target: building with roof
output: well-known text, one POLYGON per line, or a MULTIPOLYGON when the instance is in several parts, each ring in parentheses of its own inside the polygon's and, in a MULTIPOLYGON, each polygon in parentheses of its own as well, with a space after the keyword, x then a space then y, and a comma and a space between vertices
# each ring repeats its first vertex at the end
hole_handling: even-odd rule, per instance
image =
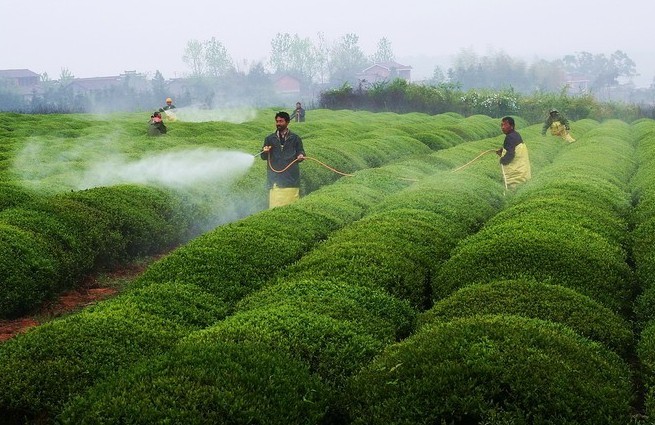
POLYGON ((4 86, 10 89, 14 92, 22 96, 27 100, 30 100, 34 94, 40 94, 42 91, 40 75, 28 69, 8 69, 6 70, 0 70, 0 82, 2 82, 4 86))
POLYGON ((403 79, 410 83, 411 79, 411 73, 412 67, 410 66, 403 65, 393 61, 388 61, 386 62, 377 62, 360 72, 358 75, 360 81, 370 84, 378 82, 389 81, 398 78, 403 79))

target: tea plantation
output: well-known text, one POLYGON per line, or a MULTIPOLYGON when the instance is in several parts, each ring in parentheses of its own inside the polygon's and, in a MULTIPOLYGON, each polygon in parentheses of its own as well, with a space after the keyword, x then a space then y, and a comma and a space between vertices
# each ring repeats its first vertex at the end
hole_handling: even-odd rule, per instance
POLYGON ((533 178, 513 192, 505 191, 495 151, 503 143, 499 119, 485 116, 435 115, 316 110, 290 128, 302 137, 308 157, 301 165, 301 199, 294 204, 267 210, 266 163, 257 156, 265 136, 274 130, 274 110, 261 110, 245 123, 173 121, 165 137, 147 138, 142 117, 130 114, 105 116, 0 114, 0 319, 11 319, 33 312, 65 290, 81 285, 87 275, 117 268, 146 255, 165 254, 117 296, 36 327, 0 344, 0 422, 84 424, 631 424, 655 422, 655 224, 655 121, 582 120, 572 123, 575 144, 540 134, 541 123, 531 125, 517 116, 517 127, 529 149, 533 178))

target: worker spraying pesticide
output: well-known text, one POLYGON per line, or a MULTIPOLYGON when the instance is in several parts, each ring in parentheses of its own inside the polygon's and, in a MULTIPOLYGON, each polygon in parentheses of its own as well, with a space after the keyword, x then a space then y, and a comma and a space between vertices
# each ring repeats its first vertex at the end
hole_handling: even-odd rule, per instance
POLYGON ((565 116, 556 109, 551 109, 542 129, 542 135, 546 134, 547 130, 550 130, 552 135, 560 137, 569 143, 572 143, 576 141, 570 134, 570 126, 569 122, 565 116))
POLYGON ((519 133, 515 131, 515 120, 511 117, 504 117, 501 121, 501 130, 506 135, 503 143, 503 147, 497 150, 496 153, 500 158, 500 163, 504 182, 506 190, 514 190, 518 184, 523 183, 531 179, 531 167, 527 147, 519 133))
POLYGON ((300 171, 299 162, 304 161, 305 155, 302 139, 287 128, 290 121, 290 115, 286 112, 282 111, 275 114, 276 131, 265 138, 260 157, 268 162, 269 166, 267 170, 267 184, 269 191, 269 208, 286 205, 300 199, 300 171))
POLYGON ((506 194, 507 190, 513 191, 518 185, 531 179, 531 167, 527 147, 519 133, 515 131, 515 120, 511 117, 505 117, 501 119, 501 130, 506 135, 502 147, 498 149, 492 149, 484 151, 470 161, 451 171, 456 172, 468 167, 485 155, 494 152, 501 157, 499 161, 500 165, 506 194))
POLYGON ((160 113, 164 113, 168 121, 176 121, 177 119, 175 108, 176 110, 176 108, 171 98, 170 97, 165 100, 166 105, 158 110, 160 113))

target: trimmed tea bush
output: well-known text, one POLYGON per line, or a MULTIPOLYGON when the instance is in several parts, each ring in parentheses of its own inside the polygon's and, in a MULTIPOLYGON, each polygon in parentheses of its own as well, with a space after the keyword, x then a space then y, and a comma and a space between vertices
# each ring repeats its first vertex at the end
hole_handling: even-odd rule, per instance
POLYGON ((368 334, 355 323, 344 320, 335 319, 326 315, 302 310, 294 306, 282 305, 244 311, 233 315, 212 327, 192 334, 181 342, 180 345, 206 346, 221 345, 224 341, 237 342, 261 342, 271 350, 278 350, 302 361, 308 365, 310 371, 317 374, 332 387, 341 388, 348 377, 355 373, 381 351, 385 343, 368 334))
POLYGON ((98 385, 69 404, 58 419, 62 423, 70 424, 93 423, 124 423, 148 425, 165 423, 198 425, 211 424, 276 424, 283 425, 320 423, 327 410, 327 391, 318 378, 310 374, 305 364, 259 342, 223 343, 219 344, 200 346, 185 344, 156 359, 142 362, 128 370, 115 375, 108 381, 98 385))
POLYGON ((454 290, 470 284, 488 282, 501 279, 527 278, 546 283, 555 283, 575 290, 590 297, 616 312, 626 312, 631 294, 631 271, 625 261, 625 253, 602 237, 578 225, 537 219, 511 221, 487 228, 463 242, 443 266, 434 282, 435 301, 450 295, 454 290))
POLYGON ((337 320, 343 320, 353 324, 363 332, 381 340, 388 341, 399 340, 407 336, 413 330, 416 311, 410 307, 409 303, 398 299, 378 290, 336 282, 321 280, 303 280, 299 281, 285 281, 256 292, 242 300, 237 305, 236 311, 247 311, 262 308, 280 308, 288 306, 304 311, 310 311, 317 314, 325 315, 337 320))
POLYGON ((385 424, 490 423, 560 424, 565 423, 624 424, 630 421, 631 385, 628 367, 616 354, 562 326, 550 322, 514 316, 480 316, 427 325, 404 342, 392 345, 355 377, 349 391, 353 424, 385 424))
POLYGON ((0 211, 7 208, 18 206, 35 198, 35 195, 27 191, 19 185, 8 181, 0 181, 0 211))
POLYGON ((155 355, 172 348, 179 339, 192 331, 209 325, 225 317, 226 309, 219 300, 191 286, 167 285, 154 288, 144 288, 84 310, 77 314, 42 325, 23 335, 19 335, 0 346, 0 387, 4 389, 0 394, 0 409, 16 417, 34 417, 46 413, 55 413, 73 396, 82 392, 93 384, 144 357, 155 355))
POLYGON ((491 314, 514 315, 545 320, 560 323, 593 340, 602 343, 622 356, 626 356, 633 347, 633 334, 628 322, 597 302, 568 288, 525 280, 508 280, 468 286, 461 289, 439 302, 430 310, 419 316, 418 327, 437 321, 448 321, 456 318, 491 314))
POLYGON ((16 317, 26 313, 52 293, 51 282, 58 280, 58 265, 56 257, 51 251, 47 241, 35 234, 4 223, 0 223, 0 317, 5 318, 16 317))

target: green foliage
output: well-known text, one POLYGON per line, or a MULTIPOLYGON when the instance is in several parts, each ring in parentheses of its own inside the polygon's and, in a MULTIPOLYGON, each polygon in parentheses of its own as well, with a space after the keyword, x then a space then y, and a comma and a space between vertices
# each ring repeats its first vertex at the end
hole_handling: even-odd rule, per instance
POLYGON ((390 82, 377 83, 368 89, 353 90, 351 86, 345 84, 340 88, 328 90, 321 93, 319 104, 321 108, 336 109, 363 109, 375 112, 389 111, 399 113, 419 112, 430 114, 441 114, 449 111, 464 115, 482 114, 497 118, 507 115, 519 115, 532 124, 544 121, 550 108, 556 107, 571 120, 594 119, 600 121, 610 118, 616 118, 630 122, 642 117, 643 112, 633 105, 614 102, 602 102, 590 94, 569 95, 564 89, 559 92, 534 92, 530 94, 519 93, 512 88, 463 88, 455 84, 426 85, 414 83, 408 83, 404 80, 397 79, 390 82))
POLYGON ((29 416, 56 413, 73 396, 80 393, 94 383, 114 373, 121 368, 130 365, 136 360, 171 348, 174 343, 189 330, 165 318, 144 312, 139 307, 129 303, 111 302, 94 309, 88 309, 74 315, 39 326, 26 334, 17 336, 0 346, 0 386, 4 389, 0 394, 0 409, 16 414, 22 412, 29 416))
POLYGON ((306 215, 293 226, 278 226, 275 222, 265 220, 265 214, 242 221, 222 226, 193 240, 150 267, 137 281, 138 285, 155 283, 172 282, 194 284, 215 295, 231 305, 246 295, 259 288, 263 282, 284 265, 296 258, 316 241, 308 234, 302 234, 308 229, 303 226, 306 215))
POLYGON ((240 301, 237 305, 236 311, 247 311, 262 308, 274 308, 288 306, 301 310, 328 316, 336 320, 342 320, 352 323, 363 332, 383 341, 391 341, 404 338, 409 335, 413 328, 416 311, 410 307, 408 303, 391 296, 384 292, 374 289, 348 285, 343 283, 323 280, 302 280, 298 281, 284 281, 261 290, 240 301))
POLYGON ((652 322, 642 330, 637 348, 637 353, 640 364, 640 378, 643 379, 645 387, 645 406, 647 415, 652 415, 655 411, 655 323, 652 322))
POLYGON ((355 323, 346 320, 336 319, 324 314, 303 310, 296 306, 284 304, 244 311, 235 314, 214 326, 190 335, 180 344, 196 346, 219 345, 226 341, 239 343, 248 342, 262 343, 271 350, 278 350, 301 360, 308 365, 310 371, 317 374, 332 387, 341 388, 347 378, 355 373, 381 351, 386 341, 375 338, 355 323))
MULTIPOLYGON (((161 283, 129 290, 111 302, 132 308, 144 314, 156 316, 192 330, 200 329, 213 324, 217 321, 223 319, 228 313, 228 308, 223 301, 193 285, 161 283)), ((104 305, 98 311, 103 311, 104 305)))
POLYGON ((604 179, 587 174, 592 167, 588 167, 585 173, 567 174, 562 174, 561 170, 555 168, 547 170, 541 175, 539 181, 534 181, 522 191, 516 194, 514 198, 517 203, 534 196, 558 198, 568 201, 581 202, 588 205, 592 205, 609 210, 611 214, 621 219, 627 219, 630 215, 631 205, 629 197, 625 191, 604 179))
POLYGON ((428 308, 431 304, 431 292, 430 279, 436 272, 436 268, 445 259, 460 238, 479 227, 480 223, 493 214, 500 203, 499 193, 491 189, 495 186, 486 179, 477 177, 456 177, 447 171, 429 177, 409 188, 390 195, 375 208, 376 213, 368 216, 354 224, 331 234, 328 240, 285 270, 283 276, 288 279, 325 279, 361 286, 385 289, 395 296, 408 301, 417 308, 428 308))
POLYGON ((457 318, 478 315, 516 315, 556 322, 571 328, 581 335, 603 344, 622 356, 626 356, 633 347, 633 335, 629 323, 619 316, 597 302, 570 289, 559 286, 534 282, 527 280, 508 280, 468 286, 455 292, 450 296, 436 303, 434 307, 420 316, 418 320, 418 326, 422 326, 438 321, 447 321, 457 318))
POLYGON ((51 281, 57 282, 58 274, 58 264, 54 253, 52 253, 46 240, 32 233, 0 222, 0 317, 5 318, 16 317, 26 313, 49 296, 52 292, 51 281))
MULTIPOLYGON (((132 420, 146 423, 226 421, 285 422, 335 423, 329 415, 340 412, 352 397, 346 382, 362 368, 375 371, 382 348, 408 336, 408 344, 427 331, 441 350, 473 354, 450 357, 428 353, 429 367, 473 371, 451 385, 436 372, 424 389, 446 406, 466 406, 443 420, 498 423, 576 423, 585 413, 568 421, 579 398, 582 408, 622 424, 625 381, 613 357, 602 354, 588 361, 589 351, 608 351, 564 329, 564 325, 630 359, 633 346, 629 327, 615 312, 629 313, 634 306, 639 330, 651 321, 649 290, 632 306, 633 277, 628 265, 634 258, 642 288, 650 287, 652 215, 649 162, 655 155, 647 149, 651 127, 645 120, 631 126, 613 119, 602 123, 589 119, 574 122, 575 145, 539 135, 541 124, 516 116, 533 161, 533 180, 514 193, 503 196, 497 158, 492 153, 462 170, 458 167, 502 143, 497 118, 453 112, 436 115, 315 110, 310 121, 293 125, 303 137, 308 155, 353 176, 341 176, 309 160, 302 164, 303 198, 290 205, 265 211, 264 161, 258 161, 243 177, 223 186, 215 182, 190 186, 184 194, 151 186, 114 186, 70 192, 70 181, 91 161, 103 161, 113 147, 135 161, 152 153, 198 146, 256 152, 272 124, 273 110, 259 112, 246 124, 175 122, 166 138, 154 143, 143 137, 141 117, 79 118, 66 125, 66 117, 11 117, 10 130, 0 120, 0 130, 12 133, 6 152, 9 159, 19 145, 35 144, 44 156, 23 156, 22 173, 0 169, 0 180, 22 189, 0 214, 6 221, 0 227, 0 267, 7 263, 20 282, 9 293, 24 298, 36 277, 49 273, 49 286, 66 273, 111 266, 139 255, 165 250, 203 231, 208 231, 153 265, 125 294, 64 320, 58 320, 0 345, 0 410, 16 422, 34 420, 93 423, 132 420), (110 141, 79 156, 74 149, 98 139, 98 129, 114 134, 110 141), (488 361, 485 350, 501 347, 517 334, 498 362, 488 361), (429 308, 434 300, 438 305, 424 316, 425 326, 415 331, 415 311, 429 308), (530 326, 508 315, 519 315, 547 320, 530 326), (503 325, 472 315, 501 313, 503 325), (543 404, 536 388, 543 384, 547 398, 543 404), (30 127, 38 129, 41 140, 31 139, 30 127), (43 188, 54 195, 42 195, 32 189, 43 188), (551 375, 556 363, 565 368, 551 375), (586 396, 599 388, 594 400, 586 396), (631 202, 639 202, 635 215, 631 202)), ((403 380, 380 379, 378 392, 387 398, 403 380)), ((410 411, 422 394, 420 390, 398 404, 398 412, 410 411)), ((411 84, 396 83, 392 95, 416 94, 411 84)), ((379 399, 352 411, 377 410, 379 399)), ((375 387, 361 381, 362 397, 375 387)), ((425 362, 412 351, 410 362, 425 362)))
POLYGON ((491 220, 487 222, 485 226, 493 226, 507 221, 540 218, 551 221, 575 224, 583 227, 606 238, 612 244, 627 248, 630 240, 627 221, 612 211, 607 209, 607 205, 597 202, 589 202, 591 199, 580 197, 565 197, 560 194, 548 193, 541 196, 539 191, 530 191, 532 196, 523 198, 494 216, 491 220))
POLYGON ((258 423, 287 425, 320 423, 327 410, 327 390, 303 363, 256 341, 252 342, 208 344, 202 345, 184 344, 167 354, 153 360, 144 361, 98 385, 69 404, 58 419, 62 423, 71 424, 90 423, 121 423, 142 424, 167 423, 190 424, 235 424, 258 423))
POLYGON ((125 244, 125 252, 119 255, 118 261, 130 257, 154 253, 178 243, 186 237, 190 224, 180 220, 189 218, 182 213, 183 209, 180 200, 161 190, 153 187, 124 185, 126 186, 102 187, 76 192, 69 195, 72 199, 102 211, 111 217, 113 226, 121 234, 125 244))
POLYGON ((530 220, 510 221, 488 228, 469 238, 455 250, 450 260, 444 264, 433 285, 436 300, 449 295, 455 290, 468 284, 488 282, 500 279, 531 278, 541 282, 557 284, 579 291, 614 311, 626 311, 631 291, 631 272, 625 261, 625 254, 618 248, 599 235, 575 224, 556 222, 535 218, 530 220))
POLYGON ((70 285, 77 281, 92 269, 95 258, 92 245, 84 244, 84 240, 80 237, 78 229, 72 228, 70 223, 59 217, 51 215, 48 211, 41 211, 25 208, 12 208, 0 211, 0 222, 8 224, 29 232, 35 235, 47 245, 47 251, 54 261, 56 277, 52 282, 44 282, 47 286, 47 293, 57 293, 69 288, 70 285))
POLYGON ((391 346, 356 376, 348 392, 351 403, 352 424, 514 423, 518 424, 541 423, 545 424, 578 423, 611 424, 628 423, 632 395, 628 367, 616 354, 560 325, 544 321, 513 316, 478 316, 425 326, 406 341, 391 346))
POLYGON ((0 181, 0 211, 7 208, 18 206, 33 199, 34 195, 27 191, 16 183, 0 181))

